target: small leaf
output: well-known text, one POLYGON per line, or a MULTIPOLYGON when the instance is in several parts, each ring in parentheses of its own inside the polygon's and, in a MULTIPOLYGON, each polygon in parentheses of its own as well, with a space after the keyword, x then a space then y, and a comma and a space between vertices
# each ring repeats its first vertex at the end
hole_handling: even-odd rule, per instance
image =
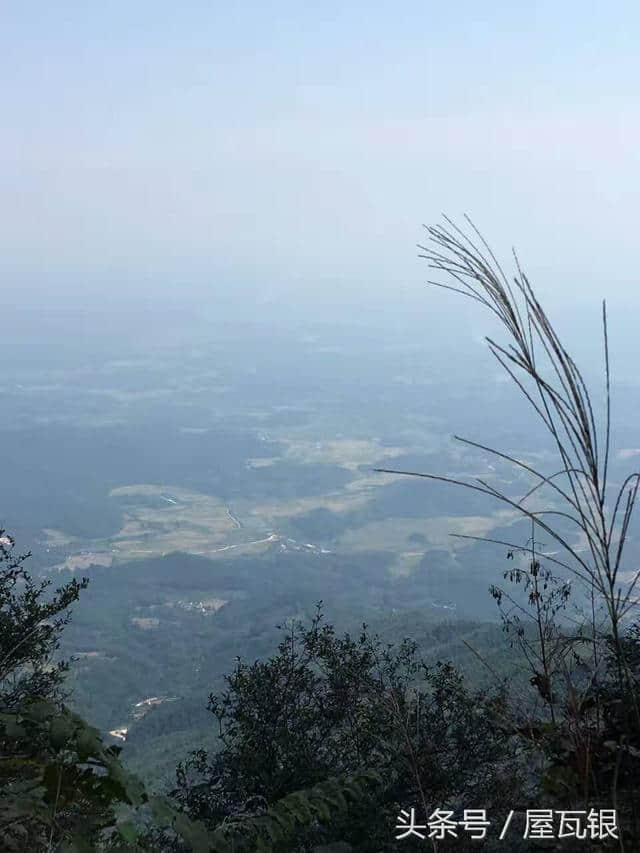
POLYGON ((171 825, 177 813, 175 808, 165 797, 157 796, 153 796, 149 800, 152 816, 155 823, 163 827, 167 827, 171 825))
POLYGON ((201 822, 192 820, 182 813, 177 813, 174 819, 174 829, 190 846, 194 853, 208 853, 211 849, 210 837, 205 827, 201 822))
POLYGON ((27 705, 23 712, 24 716, 29 719, 38 722, 44 722, 49 718, 55 716, 59 713, 58 709, 54 703, 46 700, 35 700, 27 705))
POLYGON ((139 830, 132 821, 125 821, 117 826, 117 831, 123 841, 132 844, 137 842, 139 835, 139 830))
POLYGON ((66 715, 62 714, 53 718, 50 724, 50 737, 53 747, 58 750, 65 746, 72 737, 75 730, 74 722, 66 715))

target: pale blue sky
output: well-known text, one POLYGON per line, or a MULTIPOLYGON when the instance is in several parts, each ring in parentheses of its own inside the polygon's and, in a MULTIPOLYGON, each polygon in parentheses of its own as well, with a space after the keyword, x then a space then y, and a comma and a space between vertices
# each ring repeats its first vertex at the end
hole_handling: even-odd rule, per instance
POLYGON ((421 223, 468 211, 499 251, 515 243, 540 289, 566 305, 591 293, 638 305, 637 216, 640 185, 639 55, 640 13, 637 3, 541 2, 272 3, 118 2, 27 2, 0 6, 0 51, 3 119, 0 140, 0 268, 3 304, 84 300, 90 303, 206 299, 211 306, 272 301, 312 311, 379 310, 397 301, 419 305, 426 271, 415 256, 421 223))

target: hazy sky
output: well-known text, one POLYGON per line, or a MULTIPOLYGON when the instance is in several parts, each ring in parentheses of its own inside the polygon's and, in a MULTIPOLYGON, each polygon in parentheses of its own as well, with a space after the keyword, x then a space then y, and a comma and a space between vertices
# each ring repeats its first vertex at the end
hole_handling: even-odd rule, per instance
POLYGON ((639 54, 640 7, 635 3, 517 2, 249 2, 29 2, 1 4, 2 130, 0 137, 0 266, 3 304, 112 304, 116 309, 138 302, 191 304, 201 298, 223 313, 230 301, 251 309, 264 302, 322 313, 374 312, 395 304, 422 306, 425 269, 415 256, 421 223, 468 211, 496 248, 506 251, 514 242, 540 290, 566 305, 592 294, 639 306, 636 255, 640 171, 639 54))

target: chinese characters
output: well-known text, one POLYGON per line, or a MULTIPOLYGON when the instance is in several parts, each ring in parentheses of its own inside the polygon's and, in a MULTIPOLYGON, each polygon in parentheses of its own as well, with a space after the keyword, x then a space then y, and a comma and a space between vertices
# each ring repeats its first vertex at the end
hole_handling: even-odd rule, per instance
MULTIPOLYGON (((547 809, 529 809, 524 814, 524 826, 521 834, 524 839, 539 840, 557 839, 602 840, 609 838, 618 839, 617 817, 615 809, 597 809, 567 811, 547 809)), ((464 809, 459 820, 451 810, 437 809, 424 821, 418 816, 414 807, 408 811, 403 809, 398 816, 395 839, 399 841, 411 837, 423 840, 430 839, 444 841, 450 838, 459 838, 465 834, 473 840, 485 840, 492 824, 484 809, 464 809)), ((513 822, 515 810, 511 810, 505 819, 496 823, 496 832, 499 826, 499 839, 504 840, 513 822)))

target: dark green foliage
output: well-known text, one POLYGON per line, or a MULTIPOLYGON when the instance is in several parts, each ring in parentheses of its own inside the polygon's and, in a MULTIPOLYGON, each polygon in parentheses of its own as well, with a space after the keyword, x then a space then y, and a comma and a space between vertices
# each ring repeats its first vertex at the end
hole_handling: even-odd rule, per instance
POLYGON ((584 642, 580 644, 580 652, 573 650, 573 662, 577 672, 562 691, 554 691, 553 698, 555 725, 545 725, 539 722, 523 734, 533 748, 544 756, 545 761, 539 784, 547 801, 559 803, 562 808, 582 808, 584 802, 604 808, 616 808, 625 851, 638 849, 640 838, 637 801, 640 788, 640 725, 638 713, 638 703, 640 696, 640 623, 634 622, 617 642, 613 636, 605 638, 601 648, 602 658, 595 668, 590 655, 595 643, 584 642), (621 679, 618 665, 621 652, 626 662, 625 675, 621 679))
POLYGON ((115 822, 112 809, 117 802, 136 804, 140 802, 141 789, 134 779, 126 774, 117 759, 117 748, 105 749, 96 730, 89 727, 77 716, 48 700, 32 700, 11 713, 4 709, 0 716, 3 768, 0 792, 0 817, 2 849, 13 850, 25 849, 28 840, 30 850, 53 849, 66 840, 70 845, 95 841, 102 830, 115 822))
POLYGON ((140 780, 128 771, 118 759, 118 747, 105 747, 98 731, 88 725, 77 715, 51 701, 34 699, 14 711, 0 710, 0 743, 2 762, 0 782, 0 849, 8 851, 59 851, 65 853, 114 849, 132 852, 145 849, 146 824, 150 820, 191 849, 200 853, 220 849, 205 828, 182 814, 165 798, 149 796, 140 780))
POLYGON ((447 665, 427 667, 418 659, 416 644, 407 639, 396 648, 366 634, 338 636, 332 626, 323 623, 319 609, 310 626, 292 625, 275 658, 249 666, 239 661, 224 696, 209 702, 223 729, 222 750, 211 758, 202 751, 180 773, 181 784, 173 805, 163 797, 149 795, 144 785, 121 764, 118 747, 105 747, 98 731, 62 705, 65 664, 55 661, 61 631, 69 620, 68 606, 76 601, 86 582, 72 582, 47 599, 47 584, 36 584, 24 567, 26 555, 13 557, 13 544, 4 547, 0 587, 3 591, 2 627, 6 685, 0 708, 0 838, 3 850, 107 850, 286 851, 321 846, 327 851, 368 850, 373 837, 382 851, 392 845, 390 833, 398 809, 419 799, 434 808, 466 791, 495 792, 501 785, 494 758, 505 755, 492 736, 495 706, 466 691, 459 675, 447 665), (205 785, 191 785, 193 772, 205 775, 205 785), (225 786, 217 793, 211 783, 225 786))
POLYGON ((87 579, 73 580, 57 589, 52 597, 46 595, 51 581, 35 581, 23 566, 30 555, 15 553, 13 540, 0 529, 0 703, 6 707, 13 707, 30 697, 59 697, 68 663, 53 660, 60 645, 61 632, 69 620, 68 607, 77 601, 80 593, 87 586, 87 579))
MULTIPOLYGON (((67 663, 55 660, 62 630, 69 621, 69 606, 75 603, 88 582, 74 580, 47 596, 48 582, 35 582, 24 566, 28 554, 14 555, 14 541, 0 530, 0 663, 0 849, 8 851, 41 850, 79 853, 117 843, 117 849, 135 850, 140 822, 122 822, 122 807, 155 807, 156 819, 188 839, 199 829, 168 802, 148 796, 142 783, 125 769, 118 757, 120 749, 103 745, 100 733, 63 705, 63 684, 67 663)), ((200 850, 213 849, 206 843, 200 850)))
POLYGON ((368 635, 365 625, 359 636, 337 635, 332 625, 324 623, 319 609, 308 628, 297 623, 288 627, 275 657, 251 665, 239 660, 223 694, 210 697, 209 707, 219 726, 220 748, 214 755, 201 750, 179 769, 175 797, 191 814, 213 826, 265 809, 298 789, 312 787, 328 777, 373 769, 385 781, 365 805, 347 819, 328 813, 313 831, 302 834, 297 841, 301 850, 319 842, 346 841, 356 850, 370 850, 373 838, 379 850, 394 849, 392 831, 399 808, 415 805, 430 812, 464 795, 469 801, 498 804, 506 782, 513 786, 509 740, 497 735, 496 718, 502 706, 501 696, 468 691, 460 675, 449 665, 426 666, 418 657, 416 644, 409 639, 394 647, 368 635))

